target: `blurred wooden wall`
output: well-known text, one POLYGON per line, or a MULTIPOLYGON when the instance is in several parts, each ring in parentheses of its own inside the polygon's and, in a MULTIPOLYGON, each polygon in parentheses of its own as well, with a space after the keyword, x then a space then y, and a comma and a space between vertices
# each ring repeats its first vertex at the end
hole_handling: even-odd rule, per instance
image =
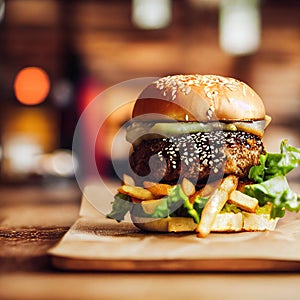
POLYGON ((166 74, 183 73, 218 74, 236 77, 249 83, 264 99, 268 113, 272 115, 275 126, 274 134, 281 131, 291 133, 291 139, 298 135, 300 99, 300 2, 294 0, 280 1, 270 0, 261 2, 262 38, 260 50, 252 56, 235 57, 225 53, 220 49, 218 41, 218 6, 192 6, 191 1, 173 0, 173 17, 171 25, 167 29, 147 31, 135 28, 130 19, 131 1, 127 0, 99 1, 23 0, 11 0, 6 2, 6 15, 0 26, 0 60, 1 66, 0 75, 4 101, 11 101, 13 78, 19 69, 28 65, 40 65, 48 71, 53 81, 64 76, 72 76, 72 71, 83 72, 95 78, 105 86, 109 86, 121 81, 143 76, 161 76, 166 74), (77 66, 72 69, 73 62, 77 66))

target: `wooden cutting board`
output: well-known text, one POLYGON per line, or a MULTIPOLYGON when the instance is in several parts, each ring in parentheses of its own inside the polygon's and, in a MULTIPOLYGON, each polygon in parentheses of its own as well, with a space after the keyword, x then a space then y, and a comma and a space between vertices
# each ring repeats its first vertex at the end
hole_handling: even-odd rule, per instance
POLYGON ((49 251, 52 263, 57 268, 66 270, 117 271, 221 271, 231 272, 252 271, 300 271, 300 214, 290 214, 280 222, 276 230, 272 232, 250 232, 226 234, 218 233, 211 234, 206 238, 202 239, 191 233, 144 233, 128 222, 117 223, 113 220, 106 219, 95 206, 99 195, 103 195, 102 187, 86 187, 82 201, 80 215, 78 219, 58 244, 49 251))

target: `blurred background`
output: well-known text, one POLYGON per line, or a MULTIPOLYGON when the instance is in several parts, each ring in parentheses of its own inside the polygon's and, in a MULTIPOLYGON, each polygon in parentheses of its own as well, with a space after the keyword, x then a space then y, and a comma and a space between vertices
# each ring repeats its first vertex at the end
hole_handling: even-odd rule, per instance
MULTIPOLYGON (((234 77, 247 82, 263 99, 268 113, 274 119, 266 133, 265 143, 269 151, 278 151, 280 140, 287 137, 293 145, 300 147, 299 117, 300 105, 300 2, 296 0, 104 0, 68 0, 0 0, 0 182, 4 184, 11 183, 36 183, 54 180, 75 180, 71 155, 73 134, 78 118, 86 107, 99 93, 116 84, 133 78, 149 76, 154 77, 182 73, 216 74, 234 77)), ((95 156, 101 173, 105 176, 112 176, 108 146, 115 132, 130 116, 130 105, 112 117, 101 132, 100 141, 101 146, 96 147, 95 156)), ((115 98, 103 102, 90 118, 91 122, 106 111, 112 101, 122 102, 123 93, 118 93, 115 98)), ((87 124, 82 136, 88 136, 91 124, 87 124)), ((124 90, 124 98, 128 91, 124 90)), ((83 140, 83 148, 87 147, 83 140)))

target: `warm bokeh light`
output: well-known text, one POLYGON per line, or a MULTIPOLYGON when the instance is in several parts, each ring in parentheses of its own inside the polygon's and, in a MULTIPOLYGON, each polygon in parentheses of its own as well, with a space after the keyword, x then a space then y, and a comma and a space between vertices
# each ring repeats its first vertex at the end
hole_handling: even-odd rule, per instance
POLYGON ((38 107, 18 107, 14 106, 10 108, 6 108, 1 120, 2 124, 1 144, 2 148, 1 168, 0 172, 5 178, 15 180, 24 178, 30 174, 34 174, 39 166, 39 157, 44 154, 53 152, 58 146, 59 137, 58 132, 58 120, 55 109, 53 110, 48 107, 36 106, 38 107))
POLYGON ((255 53, 259 49, 261 33, 260 0, 225 0, 221 2, 220 10, 219 31, 220 32, 219 37, 221 48, 226 52, 233 55, 247 55, 255 53))
POLYGON ((40 103, 44 101, 48 94, 50 89, 50 80, 48 75, 43 69, 36 67, 26 67, 19 71, 15 79, 14 85, 14 89, 16 97, 18 101, 26 105, 35 105, 40 103))
POLYGON ((145 29, 159 29, 167 27, 170 23, 172 18, 172 4, 170 0, 134 0, 132 3, 132 21, 138 28, 145 29))
POLYGON ((74 176, 74 172, 76 171, 78 166, 78 162, 77 158, 70 150, 64 149, 58 149, 53 152, 40 155, 38 158, 37 167, 36 172, 44 176, 48 175, 66 177, 70 177, 74 176))

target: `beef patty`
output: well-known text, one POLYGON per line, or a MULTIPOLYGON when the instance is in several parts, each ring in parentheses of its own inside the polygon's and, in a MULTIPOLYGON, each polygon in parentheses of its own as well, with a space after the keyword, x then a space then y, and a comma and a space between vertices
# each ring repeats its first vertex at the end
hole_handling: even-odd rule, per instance
POLYGON ((184 176, 195 184, 200 184, 205 183, 210 176, 217 179, 229 174, 234 174, 242 178, 246 178, 251 166, 258 164, 260 155, 265 152, 263 144, 260 138, 252 134, 241 131, 215 131, 211 132, 200 132, 165 138, 146 139, 134 146, 129 161, 132 169, 136 176, 136 181, 141 182, 145 180, 173 184, 179 183, 184 176))

